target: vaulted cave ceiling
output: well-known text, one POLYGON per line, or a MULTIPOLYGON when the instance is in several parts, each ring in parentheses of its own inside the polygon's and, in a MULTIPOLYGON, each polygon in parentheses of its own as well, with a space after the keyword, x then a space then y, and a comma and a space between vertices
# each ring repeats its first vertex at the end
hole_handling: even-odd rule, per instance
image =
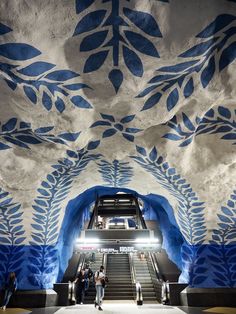
MULTIPOLYGON (((0 185, 1 207, 13 210, 5 212, 9 221, 13 221, 10 228, 18 228, 17 245, 39 240, 35 234, 44 230, 44 222, 41 213, 48 215, 56 209, 58 214, 52 228, 48 232, 48 244, 55 244, 64 215, 67 202, 93 186, 126 187, 145 195, 151 193, 165 197, 173 208, 177 222, 187 242, 196 243, 219 240, 213 230, 234 227, 236 214, 235 168, 236 160, 236 88, 236 5, 235 1, 219 0, 161 0, 69 0, 29 0, 1 0, 0 5, 0 107, 0 185)), ((1 238, 3 245, 9 242, 4 234, 1 238)))

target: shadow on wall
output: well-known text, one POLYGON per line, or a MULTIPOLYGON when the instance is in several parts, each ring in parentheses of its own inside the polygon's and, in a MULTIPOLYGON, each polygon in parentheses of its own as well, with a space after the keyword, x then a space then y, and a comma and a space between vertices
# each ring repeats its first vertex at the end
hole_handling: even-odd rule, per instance
POLYGON ((68 203, 62 225, 58 242, 59 256, 59 272, 57 282, 60 282, 68 265, 68 262, 72 255, 73 251, 73 245, 80 233, 81 229, 83 229, 85 221, 89 219, 89 205, 99 196, 110 194, 113 195, 119 192, 131 193, 143 200, 144 206, 144 218, 158 221, 162 233, 163 241, 162 247, 166 250, 168 256, 180 269, 182 268, 181 257, 181 247, 183 243, 183 239, 176 223, 172 208, 166 199, 159 195, 150 194, 146 196, 140 195, 136 192, 132 190, 119 188, 113 188, 98 186, 87 190, 68 203))

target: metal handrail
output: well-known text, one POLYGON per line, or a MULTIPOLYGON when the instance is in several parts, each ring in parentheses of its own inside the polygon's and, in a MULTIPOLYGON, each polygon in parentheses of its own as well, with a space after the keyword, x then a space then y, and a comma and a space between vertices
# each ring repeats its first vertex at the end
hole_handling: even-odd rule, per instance
POLYGON ((104 272, 106 275, 107 261, 107 254, 104 253, 103 256, 102 260, 102 264, 104 268, 104 272))
MULTIPOLYGON (((73 282, 69 281, 69 300, 71 303, 75 303, 76 301, 76 277, 73 282)), ((83 254, 80 256, 79 265, 80 266, 78 266, 76 275, 77 275, 79 271, 80 273, 80 270, 84 268, 85 260, 85 254, 83 254)))
POLYGON ((136 275, 136 271, 134 265, 133 257, 133 253, 129 253, 129 260, 131 275, 132 284, 135 286, 136 290, 136 294, 134 292, 134 299, 136 295, 136 298, 137 305, 141 305, 143 304, 143 300, 142 289, 140 282, 137 282, 136 275))
POLYGON ((155 274, 159 282, 161 280, 160 276, 160 272, 155 258, 154 259, 153 253, 149 252, 149 258, 151 262, 153 268, 155 272, 155 274))

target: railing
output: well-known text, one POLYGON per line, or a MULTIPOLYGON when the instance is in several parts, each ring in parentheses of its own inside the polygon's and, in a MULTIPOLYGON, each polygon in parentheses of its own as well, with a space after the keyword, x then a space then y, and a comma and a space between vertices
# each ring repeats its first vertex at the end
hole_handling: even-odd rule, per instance
POLYGON ((149 270, 152 280, 155 291, 156 297, 158 302, 162 302, 162 295, 163 283, 160 277, 160 275, 157 263, 152 253, 149 252, 147 260, 148 262, 148 266, 149 270))
POLYGON ((103 256, 102 260, 102 264, 104 268, 104 272, 106 275, 107 261, 107 254, 104 253, 103 256))
POLYGON ((157 280, 161 280, 160 276, 160 272, 155 258, 153 254, 154 253, 149 252, 149 257, 150 261, 155 273, 157 280))
POLYGON ((132 283, 135 288, 136 288, 136 292, 134 294, 134 299, 136 299, 137 305, 141 305, 143 304, 143 300, 142 289, 141 285, 136 279, 136 271, 134 265, 133 257, 133 253, 129 253, 129 260, 131 276, 132 283))
MULTIPOLYGON (((69 281, 69 285, 68 298, 71 304, 75 304, 76 302, 76 281, 75 283, 76 277, 73 282, 69 281)), ((77 274, 75 275, 77 275, 79 271, 80 273, 80 270, 84 268, 85 264, 85 254, 81 254, 79 261, 79 265, 77 270, 77 274)))

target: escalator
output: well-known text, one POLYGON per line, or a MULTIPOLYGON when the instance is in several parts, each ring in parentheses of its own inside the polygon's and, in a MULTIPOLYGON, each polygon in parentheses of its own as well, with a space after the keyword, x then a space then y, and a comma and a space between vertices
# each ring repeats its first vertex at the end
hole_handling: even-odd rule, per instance
MULTIPOLYGON (((86 228, 81 231, 80 237, 76 242, 74 248, 74 252, 64 276, 63 282, 66 282, 75 280, 77 272, 88 263, 94 274, 99 269, 101 265, 105 266, 105 272, 109 279, 109 283, 105 291, 105 295, 104 300, 134 300, 136 297, 136 292, 137 286, 141 285, 142 295, 143 301, 147 303, 161 302, 162 298, 162 286, 166 281, 173 282, 177 282, 180 272, 176 265, 169 260, 165 250, 161 249, 162 236, 158 226, 152 221, 145 221, 139 206, 137 197, 131 194, 118 194, 111 196, 107 195, 97 198, 93 211, 91 214, 90 221, 86 223, 86 228)), ((94 280, 91 280, 89 289, 86 294, 84 303, 93 303, 96 295, 94 280)))
POLYGON ((129 258, 128 254, 108 254, 107 257, 106 274, 109 280, 107 288, 105 290, 105 295, 104 300, 134 300, 133 287, 131 277, 130 269, 129 258))
POLYGON ((142 288, 143 301, 147 303, 156 303, 157 301, 157 296, 153 281, 148 264, 147 258, 146 258, 145 254, 135 253, 133 256, 133 261, 136 274, 136 281, 140 283, 142 288))

